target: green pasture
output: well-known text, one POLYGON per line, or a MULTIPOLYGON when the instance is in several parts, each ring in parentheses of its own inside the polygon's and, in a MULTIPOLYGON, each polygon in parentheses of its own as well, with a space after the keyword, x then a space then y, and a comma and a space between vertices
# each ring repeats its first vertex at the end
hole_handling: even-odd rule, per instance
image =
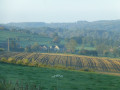
POLYGON ((37 35, 24 33, 17 32, 5 31, 0 30, 0 43, 3 43, 8 41, 8 38, 15 38, 15 39, 19 38, 18 44, 19 42, 21 46, 24 47, 27 45, 32 45, 37 42, 38 43, 42 45, 50 45, 50 43, 52 40, 52 38, 46 37, 41 35, 37 35))
POLYGON ((120 77, 118 76, 106 75, 100 74, 89 72, 82 72, 76 71, 62 70, 46 68, 30 67, 26 66, 22 66, 10 64, 0 63, 0 76, 5 77, 7 81, 11 81, 14 82, 19 81, 17 82, 22 82, 22 84, 28 83, 30 85, 34 84, 35 85, 40 85, 42 88, 42 90, 55 90, 53 89, 57 88, 57 90, 119 90, 120 86, 120 77), (63 75, 63 77, 59 78, 53 78, 54 75, 63 75))

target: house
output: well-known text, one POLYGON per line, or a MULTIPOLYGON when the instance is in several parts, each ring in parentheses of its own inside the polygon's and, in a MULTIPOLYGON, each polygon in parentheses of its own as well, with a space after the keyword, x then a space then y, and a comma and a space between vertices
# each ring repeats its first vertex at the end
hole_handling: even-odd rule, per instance
POLYGON ((50 50, 53 49, 53 46, 50 46, 49 48, 50 50))
POLYGON ((54 45, 49 47, 50 51, 58 51, 63 52, 64 50, 64 45, 54 45))
POLYGON ((54 48, 55 52, 56 51, 60 50, 59 46, 57 45, 55 45, 54 48))
POLYGON ((47 50, 48 49, 47 46, 44 45, 43 48, 43 50, 47 50))
POLYGON ((46 45, 40 45, 39 49, 40 47, 40 50, 46 51, 44 50, 48 50, 48 49, 46 45))

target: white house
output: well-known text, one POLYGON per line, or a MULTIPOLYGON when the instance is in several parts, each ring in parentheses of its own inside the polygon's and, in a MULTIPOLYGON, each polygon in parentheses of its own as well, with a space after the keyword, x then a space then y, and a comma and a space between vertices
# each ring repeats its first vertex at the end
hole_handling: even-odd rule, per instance
POLYGON ((60 50, 59 46, 55 45, 54 50, 60 50))

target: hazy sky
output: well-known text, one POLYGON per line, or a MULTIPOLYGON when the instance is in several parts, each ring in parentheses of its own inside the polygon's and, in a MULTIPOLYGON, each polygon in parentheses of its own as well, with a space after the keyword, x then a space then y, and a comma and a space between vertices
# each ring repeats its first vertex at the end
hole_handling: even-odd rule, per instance
POLYGON ((0 0, 0 23, 15 22, 74 22, 80 20, 94 21, 99 20, 109 20, 120 19, 120 0, 0 0))

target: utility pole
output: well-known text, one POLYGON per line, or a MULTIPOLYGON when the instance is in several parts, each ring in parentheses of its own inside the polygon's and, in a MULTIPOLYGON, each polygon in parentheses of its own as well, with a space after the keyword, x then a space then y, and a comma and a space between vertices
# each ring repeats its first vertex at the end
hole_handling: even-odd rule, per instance
POLYGON ((9 42, 9 37, 8 40, 8 53, 10 51, 9 42))

